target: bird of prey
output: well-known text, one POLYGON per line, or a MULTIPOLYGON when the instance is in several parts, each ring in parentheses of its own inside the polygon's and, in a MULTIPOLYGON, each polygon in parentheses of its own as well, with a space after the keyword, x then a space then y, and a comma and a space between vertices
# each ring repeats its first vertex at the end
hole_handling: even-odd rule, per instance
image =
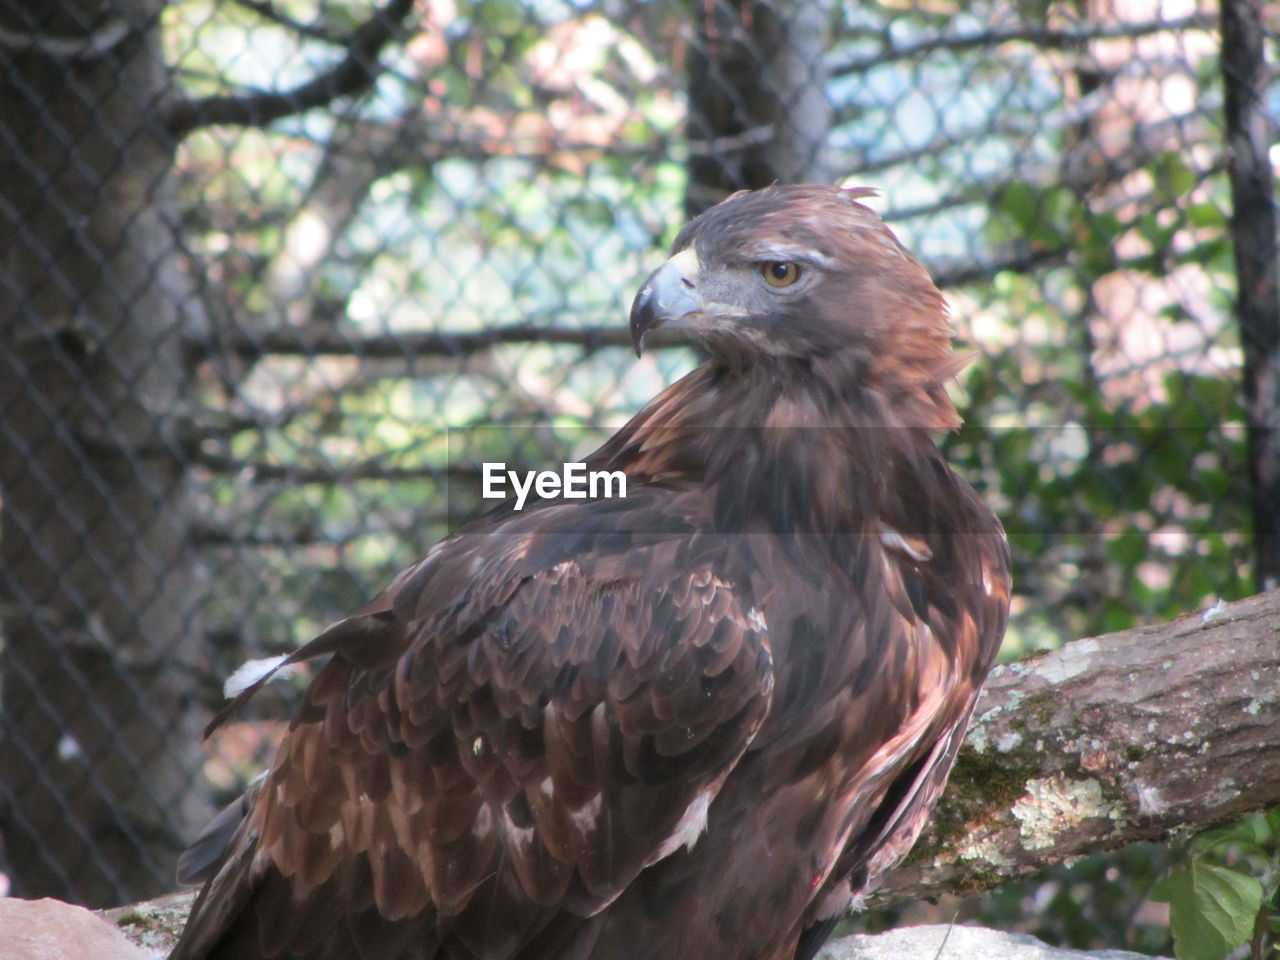
POLYGON ((438 543, 361 611, 329 627, 286 662, 325 656, 266 775, 196 843, 181 866, 188 879, 205 882, 172 960, 300 958, 322 960, 809 960, 853 901, 908 852, 941 791, 1006 624, 1010 587, 1006 538, 995 516, 943 460, 933 438, 960 423, 945 386, 958 370, 944 297, 862 198, 870 191, 807 185, 737 193, 690 222, 635 299, 630 324, 637 351, 655 328, 679 331, 706 350, 707 362, 657 396, 586 461, 591 469, 625 472, 626 498, 530 498, 521 511, 506 502, 438 543))

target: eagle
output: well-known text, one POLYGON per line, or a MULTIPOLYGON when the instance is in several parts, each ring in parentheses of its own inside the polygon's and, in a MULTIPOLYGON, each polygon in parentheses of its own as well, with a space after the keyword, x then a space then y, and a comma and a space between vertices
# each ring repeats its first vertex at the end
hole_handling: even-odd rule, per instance
POLYGON ((181 879, 204 883, 171 959, 446 960, 810 960, 842 916, 909 850, 940 794, 1007 623, 1010 583, 1007 540, 995 515, 943 459, 934 437, 960 425, 946 386, 959 370, 944 296, 877 215, 859 201, 873 191, 814 185, 779 185, 735 194, 688 223, 635 298, 629 321, 636 349, 659 327, 702 347, 706 362, 658 395, 585 462, 590 469, 623 472, 627 496, 505 502, 441 540, 359 612, 332 625, 246 686, 232 710, 282 666, 323 657, 268 771, 183 855, 181 879))

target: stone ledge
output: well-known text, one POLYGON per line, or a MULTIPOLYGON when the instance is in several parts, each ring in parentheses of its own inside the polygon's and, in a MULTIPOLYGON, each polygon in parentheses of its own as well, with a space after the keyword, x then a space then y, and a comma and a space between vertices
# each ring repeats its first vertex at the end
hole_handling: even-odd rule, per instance
POLYGON ((855 935, 829 943, 818 956, 818 960, 950 960, 1161 960, 1126 951, 1082 951, 1051 946, 1028 934, 1006 933, 981 927, 936 925, 900 928, 877 935, 855 935))

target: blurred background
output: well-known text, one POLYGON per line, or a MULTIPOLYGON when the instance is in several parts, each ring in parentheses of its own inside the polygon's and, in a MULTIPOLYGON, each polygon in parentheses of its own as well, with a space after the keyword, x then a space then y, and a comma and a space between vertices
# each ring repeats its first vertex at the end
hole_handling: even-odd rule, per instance
MULTIPOLYGON (((1016 590, 1006 658, 1244 597, 1280 573, 1279 508, 1248 482, 1271 452, 1247 441, 1257 372, 1280 340, 1258 326, 1257 293, 1275 292, 1274 167, 1280 165, 1280 10, 1250 30, 1219 27, 1237 0, 934 0, 859 3, 816 0, 0 0, 0 870, 11 893, 109 906, 172 890, 176 853, 267 759, 294 692, 284 685, 204 745, 198 739, 227 675, 244 659, 285 652, 359 605, 479 504, 480 460, 530 469, 580 456, 698 359, 684 347, 631 356, 625 318, 632 296, 683 222, 736 189, 805 180, 874 186, 876 207, 947 292, 961 348, 975 356, 955 386, 966 426, 945 440, 949 459, 999 512, 1012 537, 1016 590)), ((876 928, 902 918, 977 919, 1077 946, 1169 950, 1163 911, 1147 897, 1170 855, 1146 846, 1056 869, 978 899, 877 912, 856 922, 876 928)))

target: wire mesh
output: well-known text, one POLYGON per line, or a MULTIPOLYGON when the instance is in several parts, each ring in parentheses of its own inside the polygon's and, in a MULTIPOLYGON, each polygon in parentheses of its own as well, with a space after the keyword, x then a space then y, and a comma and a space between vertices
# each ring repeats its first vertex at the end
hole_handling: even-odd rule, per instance
MULTIPOLYGON (((496 458, 531 467, 577 455, 697 360, 678 346, 631 358, 623 320, 635 289, 685 218, 736 189, 802 179, 876 186, 876 206, 947 291, 959 338, 977 357, 956 385, 967 426, 946 441, 950 459, 1000 512, 1014 542, 1017 584, 1009 656, 1182 612, 1251 591, 1250 522, 1223 119, 1222 50, 1215 7, 1195 0, 1080 0, 1074 3, 649 2, 273 0, 24 4, 0 0, 0 490, 1 678, 0 837, 13 891, 107 905, 170 889, 175 853, 266 756, 279 722, 234 723, 202 749, 197 733, 238 661, 288 650, 360 604, 457 521, 481 508, 478 461, 496 458)), ((1265 94, 1273 117, 1280 112, 1275 66, 1265 94)), ((1274 65, 1279 25, 1269 24, 1264 48, 1274 65)), ((250 719, 284 714, 268 701, 250 719)))

